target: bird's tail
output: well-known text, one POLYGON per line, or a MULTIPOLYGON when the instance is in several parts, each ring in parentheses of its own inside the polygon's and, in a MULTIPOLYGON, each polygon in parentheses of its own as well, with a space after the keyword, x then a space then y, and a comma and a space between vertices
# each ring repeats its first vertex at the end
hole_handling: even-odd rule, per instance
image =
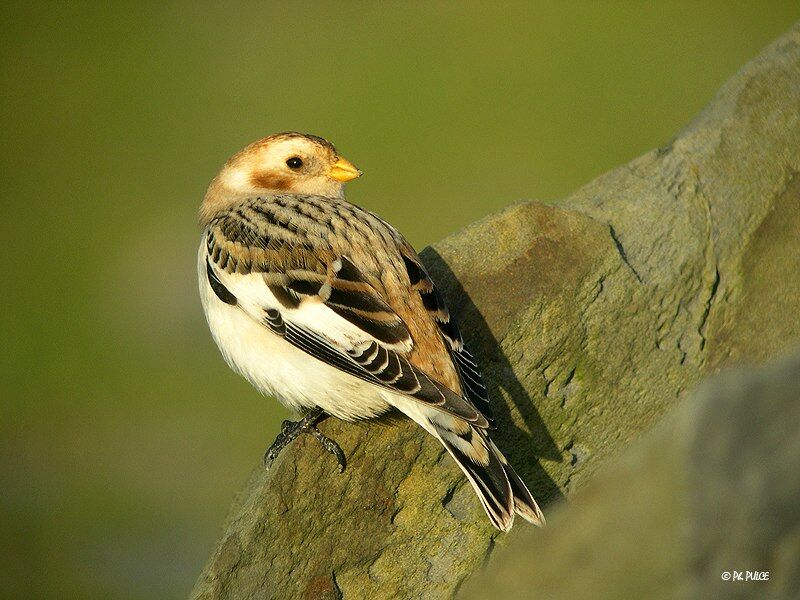
POLYGON ((464 428, 464 433, 441 425, 434 421, 430 423, 435 434, 463 471, 477 493, 486 512, 494 526, 503 531, 508 531, 511 527, 516 513, 537 526, 543 526, 545 522, 544 516, 527 487, 489 437, 487 432, 476 428, 462 421, 458 429, 464 428))

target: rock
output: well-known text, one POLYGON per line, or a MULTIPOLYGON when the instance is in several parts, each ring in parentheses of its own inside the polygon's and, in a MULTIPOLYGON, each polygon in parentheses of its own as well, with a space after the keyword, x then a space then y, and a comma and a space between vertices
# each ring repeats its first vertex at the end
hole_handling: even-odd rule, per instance
POLYGON ((554 510, 547 529, 541 533, 524 530, 515 534, 509 544, 494 554, 486 569, 467 583, 460 598, 485 598, 487 588, 497 597, 534 599, 631 597, 656 598, 797 598, 800 594, 800 406, 800 350, 788 358, 760 369, 731 371, 705 385, 641 442, 636 444, 575 496, 572 502, 554 510), (743 581, 733 580, 737 571, 743 581))
MULTIPOLYGON (((552 502, 585 486, 601 464, 649 430, 707 374, 739 361, 760 361, 788 347, 800 334, 800 89, 800 25, 796 25, 724 85, 710 105, 668 144, 602 176, 556 205, 521 203, 480 221, 423 252, 423 258, 443 290, 469 344, 481 361, 497 417, 496 440, 549 514, 552 502)), ((192 597, 303 598, 317 589, 346 598, 449 598, 503 539, 491 528, 476 498, 471 500, 461 473, 435 440, 404 419, 356 425, 328 420, 321 429, 340 443, 348 457, 348 470, 340 477, 334 461, 315 444, 301 440, 283 453, 268 473, 259 465, 231 511, 218 546, 196 584, 192 597)))

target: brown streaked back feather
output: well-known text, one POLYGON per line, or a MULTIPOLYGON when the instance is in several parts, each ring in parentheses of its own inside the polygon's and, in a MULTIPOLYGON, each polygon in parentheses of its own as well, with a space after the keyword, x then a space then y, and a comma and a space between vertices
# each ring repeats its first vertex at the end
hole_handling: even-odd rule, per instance
POLYGON ((439 332, 446 343, 458 375, 461 393, 492 423, 493 417, 486 387, 477 362, 466 346, 454 318, 450 314, 444 299, 423 265, 421 259, 407 241, 400 239, 398 245, 406 270, 411 288, 419 293, 423 305, 432 319, 438 326, 439 332))
MULTIPOLYGON (((206 231, 206 247, 209 258, 216 268, 231 274, 260 274, 272 293, 285 309, 296 309, 307 301, 320 302, 385 347, 379 349, 380 357, 371 357, 362 365, 360 352, 344 358, 355 363, 380 385, 394 389, 482 427, 489 425, 484 413, 468 399, 462 399, 462 378, 435 318, 450 319, 443 301, 437 293, 436 314, 425 306, 426 298, 413 289, 396 231, 369 212, 341 200, 313 196, 277 195, 246 200, 214 217, 206 231)), ((342 369, 342 356, 332 357, 331 350, 295 336, 294 340, 308 352, 342 369)), ((421 268, 419 282, 435 291, 426 273, 421 268)))

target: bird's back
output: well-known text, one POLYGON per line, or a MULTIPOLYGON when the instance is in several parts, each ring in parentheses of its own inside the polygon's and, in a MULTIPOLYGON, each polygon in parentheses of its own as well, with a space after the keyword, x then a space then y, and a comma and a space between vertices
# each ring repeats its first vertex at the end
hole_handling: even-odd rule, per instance
POLYGON ((416 252, 397 230, 372 213, 342 199, 305 195, 267 195, 243 200, 215 217, 205 229, 210 258, 220 268, 230 273, 261 273, 266 280, 278 287, 290 276, 322 281, 337 277, 337 260, 345 256, 352 265, 356 265, 360 276, 401 320, 411 338, 411 344, 405 355, 412 364, 458 394, 462 393, 461 384, 441 327, 434 317, 445 307, 437 305, 438 292, 425 283, 430 281, 416 252), (436 292, 431 302, 425 295, 436 292))

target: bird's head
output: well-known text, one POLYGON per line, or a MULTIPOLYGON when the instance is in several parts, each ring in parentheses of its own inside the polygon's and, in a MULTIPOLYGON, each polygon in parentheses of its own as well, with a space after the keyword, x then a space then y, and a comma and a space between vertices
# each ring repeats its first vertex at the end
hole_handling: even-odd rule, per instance
POLYGON ((245 196, 273 193, 282 193, 316 195, 342 198, 344 184, 362 174, 352 163, 339 156, 334 146, 328 141, 316 136, 292 132, 272 135, 252 143, 230 158, 210 185, 201 209, 201 221, 209 220, 229 203, 233 203, 245 196))

